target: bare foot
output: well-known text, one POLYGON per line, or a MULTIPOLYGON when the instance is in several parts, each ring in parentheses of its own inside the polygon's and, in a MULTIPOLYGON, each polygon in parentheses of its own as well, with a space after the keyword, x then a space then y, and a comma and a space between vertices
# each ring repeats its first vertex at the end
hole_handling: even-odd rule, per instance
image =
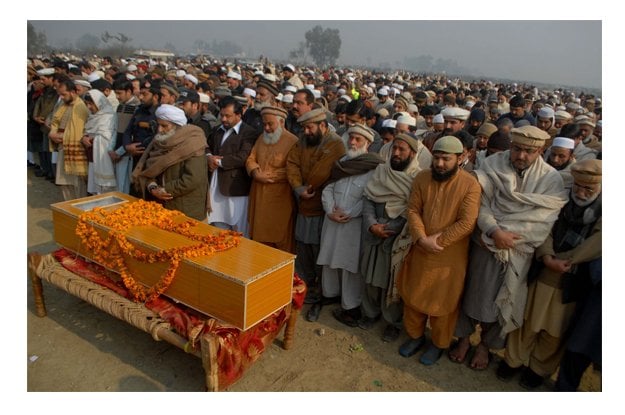
POLYGON ((463 363, 471 346, 470 343, 469 337, 460 338, 460 339, 456 345, 449 352, 449 359, 454 362, 459 363, 463 363))
POLYGON ((484 343, 480 342, 476 348, 474 355, 470 363, 470 367, 475 370, 484 370, 488 367, 490 360, 490 353, 488 347, 484 343))

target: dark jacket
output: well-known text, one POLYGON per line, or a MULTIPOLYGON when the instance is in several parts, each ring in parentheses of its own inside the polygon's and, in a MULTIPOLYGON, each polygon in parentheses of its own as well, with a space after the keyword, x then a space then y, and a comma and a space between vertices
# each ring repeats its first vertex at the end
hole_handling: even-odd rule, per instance
POLYGON ((221 126, 215 130, 209 139, 209 153, 223 157, 219 168, 218 181, 219 190, 225 196, 245 196, 249 195, 251 184, 251 179, 247 173, 245 163, 258 136, 257 132, 251 127, 245 123, 241 122, 238 133, 234 130, 222 146, 221 143, 226 130, 221 126))

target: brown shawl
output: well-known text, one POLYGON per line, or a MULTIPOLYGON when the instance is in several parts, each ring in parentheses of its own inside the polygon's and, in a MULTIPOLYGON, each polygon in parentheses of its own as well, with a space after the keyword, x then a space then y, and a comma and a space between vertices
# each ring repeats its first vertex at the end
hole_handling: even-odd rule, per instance
POLYGON ((162 142, 153 139, 144 152, 141 157, 132 173, 132 181, 144 195, 147 184, 164 172, 167 168, 191 157, 204 155, 206 147, 206 140, 202 129, 194 125, 186 125, 179 128, 173 136, 162 142))
POLYGON ((366 153, 351 159, 340 159, 335 162, 331 170, 330 183, 346 177, 363 174, 371 170, 376 168, 378 164, 384 163, 384 161, 377 153, 366 153))

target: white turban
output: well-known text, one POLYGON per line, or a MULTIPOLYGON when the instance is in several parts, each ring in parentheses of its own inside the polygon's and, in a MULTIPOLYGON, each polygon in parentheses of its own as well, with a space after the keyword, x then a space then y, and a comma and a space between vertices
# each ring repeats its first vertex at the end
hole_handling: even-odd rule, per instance
POLYGON ((183 76, 185 79, 190 81, 194 84, 197 85, 199 81, 198 80, 194 75, 190 74, 187 74, 183 76))
POLYGON ((156 109, 155 116, 159 119, 171 122, 180 126, 183 126, 187 124, 187 119, 185 114, 183 110, 175 106, 167 104, 162 104, 156 109))

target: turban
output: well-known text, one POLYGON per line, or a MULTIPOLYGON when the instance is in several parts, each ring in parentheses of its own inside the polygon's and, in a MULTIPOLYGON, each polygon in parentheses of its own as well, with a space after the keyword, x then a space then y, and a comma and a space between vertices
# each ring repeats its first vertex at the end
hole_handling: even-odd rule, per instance
POLYGON ((486 116, 484 110, 480 108, 476 108, 471 111, 470 114, 469 118, 470 120, 482 122, 485 121, 486 116))
POLYGON ((461 141, 457 138, 453 136, 445 136, 438 139, 434 144, 432 149, 432 153, 437 152, 441 152, 453 154, 459 154, 463 153, 463 146, 461 141))
POLYGON ((362 136, 370 142, 374 142, 374 131, 369 128, 363 125, 359 124, 356 124, 352 126, 347 130, 347 132, 351 137, 351 134, 357 134, 362 136))
POLYGON ((286 70, 290 71, 291 72, 295 72, 295 68, 292 64, 288 64, 283 67, 283 71, 286 70))
POLYGON ((571 167, 571 173, 574 179, 575 183, 592 185, 601 183, 602 175, 602 161, 595 159, 585 159, 587 160, 576 161, 571 167))
POLYGON ((155 114, 156 118, 170 122, 171 122, 177 125, 182 126, 187 124, 187 119, 185 114, 183 110, 175 106, 167 104, 161 104, 156 110, 155 114))
POLYGON ((542 147, 545 143, 545 141, 550 139, 550 135, 546 132, 534 126, 528 125, 517 128, 513 128, 510 132, 511 138, 511 142, 525 145, 533 147, 542 147))

